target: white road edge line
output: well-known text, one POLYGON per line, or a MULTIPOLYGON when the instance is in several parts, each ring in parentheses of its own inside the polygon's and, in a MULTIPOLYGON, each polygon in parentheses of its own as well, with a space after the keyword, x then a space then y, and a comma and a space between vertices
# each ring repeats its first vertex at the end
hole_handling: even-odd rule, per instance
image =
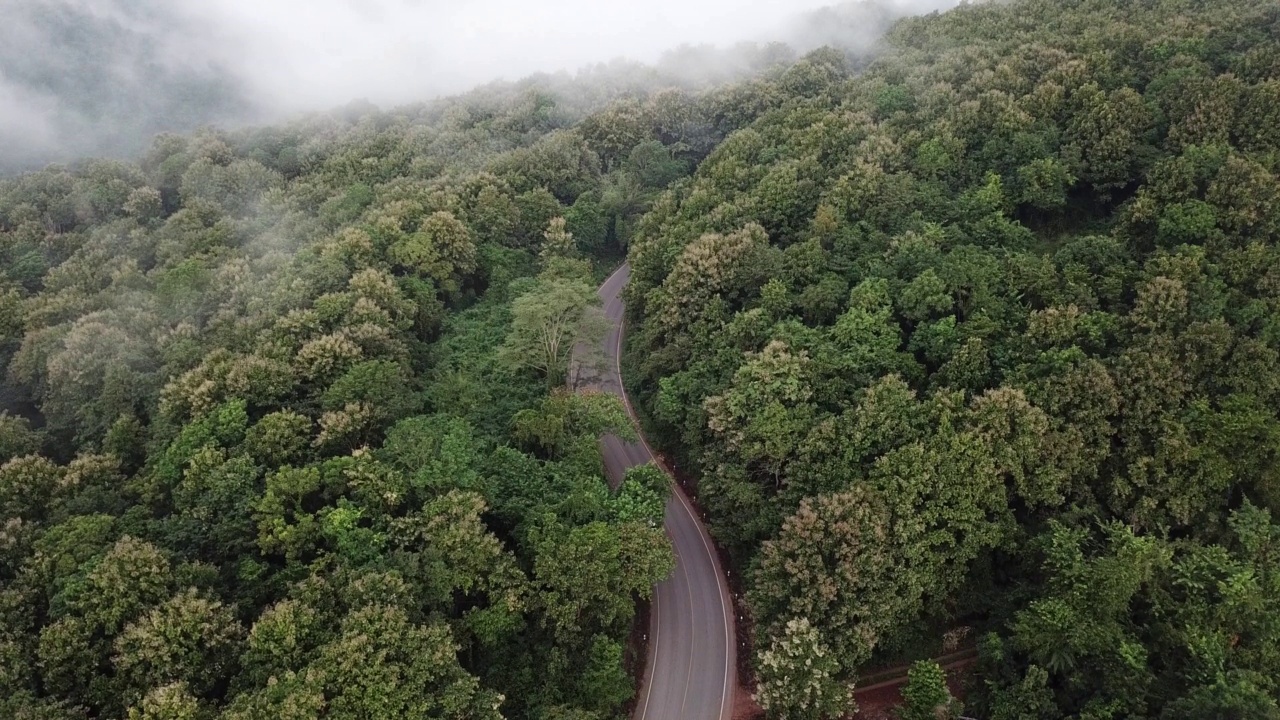
MULTIPOLYGON (((717 593, 725 622, 725 636, 726 642, 725 669, 720 706, 720 718, 725 719, 725 704, 728 698, 728 689, 730 670, 730 659, 733 655, 730 625, 732 620, 725 602, 723 585, 716 556, 711 547, 705 531, 675 479, 672 477, 673 490, 685 510, 693 521, 717 576, 717 593)), ((652 460, 665 472, 665 468, 658 462, 641 429, 622 380, 620 361, 622 340, 625 321, 625 315, 619 319, 615 355, 615 370, 621 397, 631 419, 637 430, 637 436, 652 460)), ((629 264, 625 261, 606 280, 601 288, 607 286, 629 264)), ((646 697, 645 715, 649 709, 646 697)), ((655 659, 657 641, 655 632, 655 659)), ((650 680, 650 692, 653 686, 650 680)))
POLYGON ((716 571, 717 581, 717 595, 721 604, 722 614, 726 623, 724 627, 726 643, 725 668, 720 707, 720 716, 722 720, 726 717, 725 712, 725 705, 728 699, 728 689, 732 652, 730 624, 733 620, 728 613, 728 607, 725 603, 724 596, 724 591, 719 574, 718 562, 706 536, 705 531, 689 503, 684 497, 682 491, 677 487, 676 492, 689 516, 693 519, 703 545, 712 563, 712 568, 716 571))
POLYGON ((655 661, 653 668, 646 668, 648 673, 648 686, 645 697, 643 709, 640 720, 644 720, 650 706, 650 702, 653 685, 653 674, 656 669, 656 656, 659 638, 661 623, 659 615, 659 595, 655 589, 652 610, 652 623, 654 631, 654 637, 653 641, 655 661))
MULTIPOLYGON (((686 581, 686 585, 690 614, 689 618, 691 639, 688 665, 691 670, 694 665, 693 658, 697 647, 696 636, 696 615, 691 581, 686 564, 680 561, 679 553, 676 553, 678 562, 680 562, 681 571, 686 581)), ((688 672, 686 676, 686 683, 682 697, 681 710, 682 718, 686 709, 689 688, 693 672, 688 672)))

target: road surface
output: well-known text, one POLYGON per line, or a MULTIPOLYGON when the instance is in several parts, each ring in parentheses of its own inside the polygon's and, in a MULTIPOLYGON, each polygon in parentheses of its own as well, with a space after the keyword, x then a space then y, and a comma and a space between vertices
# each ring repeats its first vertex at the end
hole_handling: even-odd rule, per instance
MULTIPOLYGON (((665 528, 673 543, 677 564, 670 578, 656 586, 651 605, 647 664, 634 715, 635 720, 730 720, 737 681, 732 599, 710 536, 678 484, 673 481, 673 495, 666 508, 665 528)), ((612 328, 605 341, 605 372, 591 384, 621 396, 634 420, 635 414, 622 388, 619 360, 621 347, 623 308, 620 292, 629 279, 630 266, 624 263, 598 290, 612 328)), ((628 443, 610 435, 602 440, 606 469, 612 482, 618 482, 627 468, 657 461, 641 434, 639 443, 628 443)))

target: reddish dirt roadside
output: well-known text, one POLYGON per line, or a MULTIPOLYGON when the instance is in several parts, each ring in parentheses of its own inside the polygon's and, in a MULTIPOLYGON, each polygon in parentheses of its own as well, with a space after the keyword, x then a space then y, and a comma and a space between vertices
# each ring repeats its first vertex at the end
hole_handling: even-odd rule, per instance
POLYGON ((764 716, 764 712, 754 700, 750 691, 744 687, 739 686, 735 696, 735 701, 733 711, 733 720, 763 720, 764 716))
MULTIPOLYGON (((856 689, 854 695, 859 709, 849 720, 894 720, 893 710, 902 702, 901 691, 906 682, 909 666, 903 665, 867 676, 863 682, 863 686, 856 689)), ((976 650, 968 649, 936 658, 947 672, 949 686, 953 695, 962 699, 967 671, 977 661, 976 650)), ((735 698, 733 720, 763 720, 764 712, 753 699, 749 690, 740 687, 735 698)))
MULTIPOLYGON (((859 710, 851 717, 855 720, 894 720, 893 709, 902 703, 901 691, 907 680, 905 673, 896 679, 880 682, 855 691, 855 697, 859 710)), ((950 689, 954 696, 963 698, 967 671, 977 661, 976 652, 968 656, 943 664, 946 672, 950 689)))

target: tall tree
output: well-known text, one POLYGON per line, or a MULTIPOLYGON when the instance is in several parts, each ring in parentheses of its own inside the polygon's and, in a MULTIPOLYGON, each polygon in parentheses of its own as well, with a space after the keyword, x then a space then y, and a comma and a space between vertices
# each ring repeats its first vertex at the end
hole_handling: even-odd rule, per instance
POLYGON ((503 361, 513 367, 531 369, 544 377, 550 389, 568 382, 577 382, 580 372, 572 372, 571 362, 575 349, 581 347, 588 356, 601 345, 608 328, 595 289, 582 280, 545 277, 511 303, 511 327, 499 353, 503 361))

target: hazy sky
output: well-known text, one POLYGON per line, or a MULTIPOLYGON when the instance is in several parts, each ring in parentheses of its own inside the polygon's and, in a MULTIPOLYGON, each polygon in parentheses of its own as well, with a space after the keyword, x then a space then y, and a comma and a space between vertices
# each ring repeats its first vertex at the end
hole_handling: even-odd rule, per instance
POLYGON ((766 37, 786 19, 833 2, 820 0, 512 0, 178 0, 200 22, 194 26, 224 37, 228 62, 250 69, 249 76, 260 89, 293 106, 334 105, 359 96, 380 104, 420 99, 424 94, 458 91, 495 78, 515 79, 531 72, 574 68, 623 56, 647 62, 681 43, 726 43, 766 37))
MULTIPOLYGON (((270 121, 301 111, 322 110, 363 98, 385 107, 458 92, 495 79, 513 80, 538 71, 573 70, 622 57, 649 63, 680 44, 716 44, 787 39, 787 26, 805 12, 836 3, 830 0, 277 0, 0 0, 0 170, 91 153, 132 153, 159 130, 186 130, 199 125, 270 121)), ((952 6, 956 0, 878 0, 905 13, 952 6)))

